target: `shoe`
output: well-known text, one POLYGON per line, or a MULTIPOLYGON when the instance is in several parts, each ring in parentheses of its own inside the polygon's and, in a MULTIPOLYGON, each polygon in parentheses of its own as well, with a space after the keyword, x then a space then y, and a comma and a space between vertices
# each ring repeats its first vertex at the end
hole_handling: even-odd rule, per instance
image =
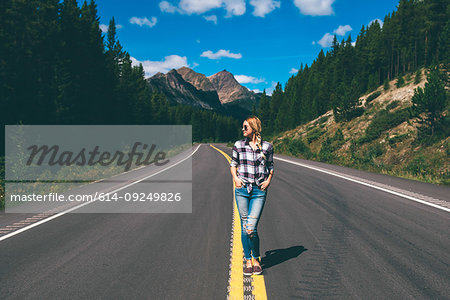
POLYGON ((253 268, 253 275, 260 275, 262 272, 262 270, 261 266, 257 265, 254 265, 253 268))
POLYGON ((245 265, 243 270, 243 274, 247 276, 249 276, 253 274, 253 266, 247 267, 249 266, 245 265))

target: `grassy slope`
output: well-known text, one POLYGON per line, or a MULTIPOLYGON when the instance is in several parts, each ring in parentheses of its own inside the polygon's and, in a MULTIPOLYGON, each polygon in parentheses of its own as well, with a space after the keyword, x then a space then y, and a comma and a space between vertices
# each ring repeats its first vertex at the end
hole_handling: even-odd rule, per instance
POLYGON ((449 164, 450 142, 450 136, 431 145, 426 146, 417 142, 418 130, 417 119, 408 117, 398 125, 383 131, 369 141, 363 141, 366 134, 366 129, 375 118, 376 114, 387 107, 387 111, 392 115, 401 115, 401 111, 412 106, 411 100, 414 93, 414 89, 425 85, 425 74, 419 84, 414 84, 414 76, 401 88, 394 87, 396 80, 390 81, 390 90, 384 91, 382 85, 375 91, 361 97, 361 104, 365 109, 364 114, 348 122, 335 123, 332 110, 308 123, 283 133, 272 140, 276 152, 329 163, 423 181, 440 184, 450 185, 450 168, 449 164), (368 96, 378 91, 382 94, 368 103, 365 102, 368 96), (343 134, 338 133, 339 128, 343 134))

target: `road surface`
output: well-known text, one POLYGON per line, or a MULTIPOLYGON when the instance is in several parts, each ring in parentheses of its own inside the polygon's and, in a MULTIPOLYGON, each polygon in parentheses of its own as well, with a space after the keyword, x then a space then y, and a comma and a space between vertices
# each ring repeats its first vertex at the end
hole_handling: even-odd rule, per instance
MULTIPOLYGON (((219 144, 201 144, 194 147, 195 152, 192 157, 192 213, 117 213, 113 214, 91 213, 66 213, 45 222, 47 215, 36 218, 29 214, 0 214, 0 299, 226 299, 231 290, 243 290, 241 299, 450 299, 450 215, 448 211, 449 188, 276 155, 274 177, 268 191, 267 200, 259 225, 264 271, 263 276, 254 276, 231 281, 232 273, 239 278, 230 261, 235 244, 229 244, 240 232, 233 231, 233 187, 227 157, 231 155, 231 149, 219 144)), ((124 174, 128 183, 152 174, 151 167, 124 174)), ((121 189, 122 194, 137 188, 145 190, 146 180, 121 189)), ((164 176, 176 176, 180 164, 166 170, 164 176)), ((110 182, 111 189, 117 188, 120 182, 110 182)), ((95 183, 85 188, 95 189, 95 183)))

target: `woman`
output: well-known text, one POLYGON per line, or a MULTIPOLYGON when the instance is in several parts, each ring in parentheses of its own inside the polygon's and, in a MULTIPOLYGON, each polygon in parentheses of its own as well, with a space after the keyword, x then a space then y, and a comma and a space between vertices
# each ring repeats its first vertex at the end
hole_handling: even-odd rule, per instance
POLYGON ((257 231, 257 225, 263 209, 267 193, 267 189, 271 181, 273 174, 273 146, 268 142, 261 140, 261 121, 255 116, 247 118, 244 122, 242 130, 245 139, 237 141, 234 145, 232 152, 232 161, 229 163, 235 186, 235 197, 241 221, 242 232, 241 237, 246 263, 244 269, 244 275, 258 275, 262 273, 262 269, 260 265, 260 260, 259 237, 257 231))

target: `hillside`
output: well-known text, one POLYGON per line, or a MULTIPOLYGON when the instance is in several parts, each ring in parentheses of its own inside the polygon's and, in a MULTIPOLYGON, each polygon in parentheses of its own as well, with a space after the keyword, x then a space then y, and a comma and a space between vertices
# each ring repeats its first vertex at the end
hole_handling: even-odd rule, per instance
POLYGON ((415 88, 425 86, 426 78, 422 71, 422 80, 414 85, 414 76, 409 75, 404 86, 399 88, 395 86, 396 80, 389 81, 390 87, 386 92, 382 85, 374 91, 360 97, 360 107, 364 108, 364 113, 348 122, 336 122, 331 110, 312 121, 280 134, 272 140, 277 152, 349 167, 441 184, 450 185, 450 136, 427 144, 419 141, 418 130, 419 125, 418 118, 409 115, 415 88))

